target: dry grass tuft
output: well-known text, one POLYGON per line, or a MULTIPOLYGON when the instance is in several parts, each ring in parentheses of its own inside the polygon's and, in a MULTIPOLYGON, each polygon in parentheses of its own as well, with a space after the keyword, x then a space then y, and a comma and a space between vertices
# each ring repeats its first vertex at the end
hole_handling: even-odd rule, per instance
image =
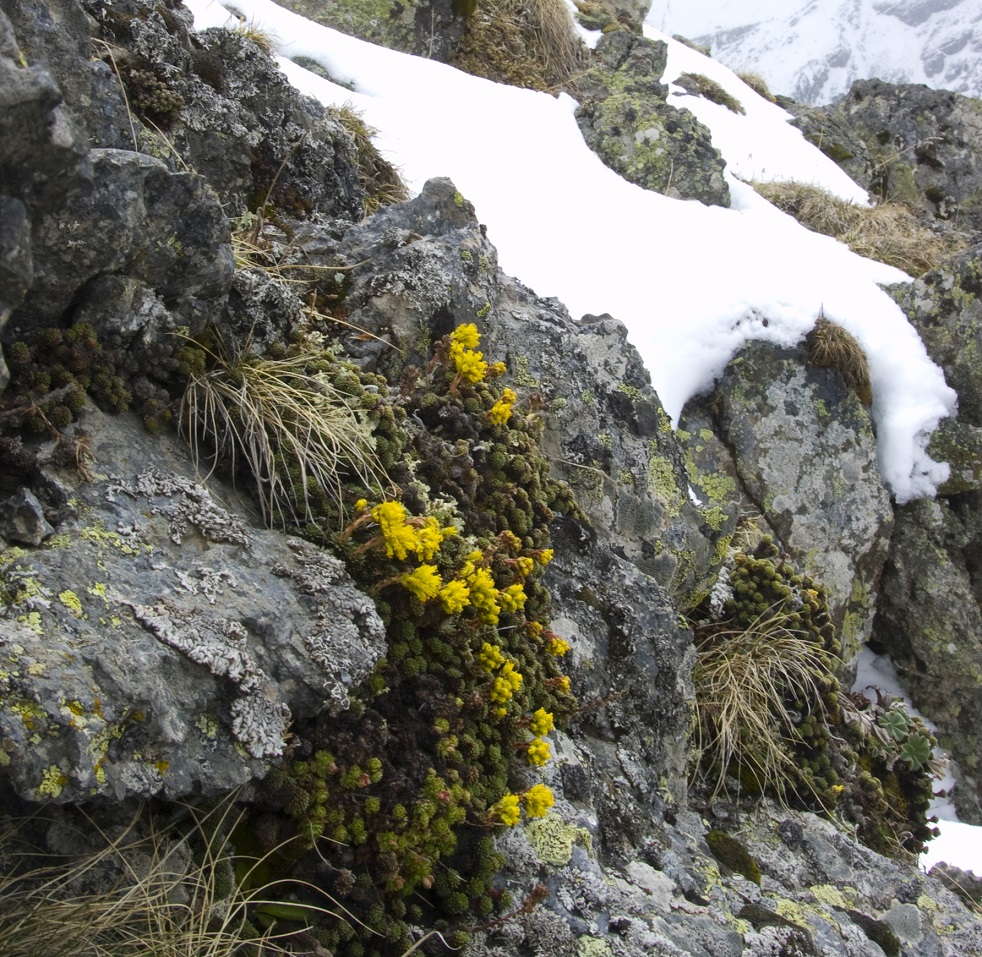
POLYGON ((903 205, 886 201, 871 207, 858 206, 841 199, 817 186, 793 182, 752 183, 759 194, 811 230, 836 238, 858 254, 897 267, 913 277, 919 277, 965 247, 967 242, 958 235, 939 235, 922 225, 913 211, 903 205))
POLYGON ((366 193, 365 214, 369 215, 385 206, 404 201, 409 198, 409 192, 402 180, 399 170, 381 155, 373 141, 378 131, 366 124, 361 113, 348 104, 329 110, 352 137, 357 149, 359 179, 366 193))
POLYGON ((385 484, 385 474, 377 460, 371 426, 354 408, 351 398, 335 387, 324 372, 316 371, 319 359, 330 365, 333 357, 306 352, 279 358, 252 355, 247 344, 229 355, 221 348, 207 351, 206 370, 192 373, 179 410, 179 427, 191 446, 195 461, 210 460, 210 472, 226 460, 233 470, 243 460, 254 479, 265 522, 314 520, 311 497, 317 488, 342 505, 342 476, 354 477, 368 489, 385 484))
POLYGON ((479 4, 468 20, 467 32, 452 65, 469 73, 499 82, 530 89, 553 91, 564 87, 584 68, 585 48, 576 32, 568 9, 562 0, 501 0, 493 5, 479 4))
POLYGON ((6 957, 63 957, 66 953, 88 957, 227 957, 249 954, 271 957, 295 953, 289 942, 305 935, 307 918, 349 919, 347 914, 324 892, 304 882, 279 880, 264 883, 255 879, 266 861, 238 857, 228 837, 240 817, 231 800, 226 800, 210 813, 187 807, 174 823, 161 824, 145 807, 137 811, 123 829, 111 833, 90 819, 83 820, 75 842, 92 850, 74 857, 57 857, 33 845, 27 834, 34 822, 30 819, 10 823, 0 837, 4 857, 0 888, 0 952, 6 957), (266 915, 289 913, 291 921, 268 921, 268 930, 256 929, 266 915), (282 903, 287 895, 301 895, 320 904, 282 903))
POLYGON ((771 103, 775 103, 776 99, 770 90, 766 80, 758 74, 747 72, 737 74, 740 79, 756 93, 771 103))
POLYGON ((813 329, 806 338, 805 347, 808 362, 816 366, 837 368, 842 374, 847 386, 855 391, 860 400, 868 409, 872 404, 872 385, 867 357, 855 337, 841 326, 828 320, 822 315, 817 319, 813 329))
POLYGON ((785 700, 790 689, 809 704, 813 714, 823 714, 822 691, 815 677, 829 672, 829 655, 806 634, 790 625, 791 612, 774 607, 758 617, 749 628, 731 628, 725 623, 702 626, 696 630, 697 659, 693 674, 697 728, 697 753, 702 754, 703 781, 715 796, 725 789, 728 775, 751 776, 756 791, 772 793, 783 799, 790 797, 801 778, 791 754, 804 741, 785 700))
POLYGON ((742 104, 719 84, 702 74, 690 73, 684 73, 677 78, 675 82, 690 94, 701 96, 736 113, 742 115, 746 113, 742 104))

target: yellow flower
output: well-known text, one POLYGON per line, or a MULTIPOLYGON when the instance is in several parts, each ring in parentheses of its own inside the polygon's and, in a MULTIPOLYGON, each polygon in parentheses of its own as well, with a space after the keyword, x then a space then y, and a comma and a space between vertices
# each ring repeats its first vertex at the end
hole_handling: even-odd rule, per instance
POLYGON ((516 691, 520 688, 523 682, 523 676, 518 672, 514 670, 514 664, 510 661, 506 661, 499 675, 493 682, 491 693, 491 698, 495 703, 504 704, 508 702, 516 691))
POLYGON ((488 376, 498 377, 502 375, 506 372, 506 364, 501 361, 493 363, 488 370, 488 376))
POLYGON ((447 614, 454 614, 460 611, 470 603, 469 590, 464 582, 459 580, 452 580, 443 586, 439 594, 442 607, 447 614))
POLYGON ((541 623, 534 621, 528 621, 525 625, 526 633, 532 638, 538 638, 545 629, 541 623))
POLYGON ((366 499, 362 498, 355 502, 354 508, 357 512, 361 512, 367 509, 368 503, 366 499))
POLYGON ((569 651, 570 647, 569 643, 557 636, 553 635, 549 640, 547 646, 547 651, 553 655, 559 657, 564 655, 569 651))
POLYGON ((436 597, 441 590, 442 580, 435 566, 428 564, 422 564, 411 572, 401 575, 398 580, 420 600, 424 602, 436 597))
POLYGON ((416 551, 422 561, 429 561, 434 557, 442 544, 444 536, 436 519, 432 517, 427 517, 424 524, 416 533, 416 551))
POLYGON ((500 607, 508 612, 517 612, 523 608, 527 599, 524 589, 521 583, 514 583, 503 590, 499 593, 500 607))
POLYGON ((519 797, 514 794, 506 794, 490 808, 490 815, 505 826, 514 826, 520 819, 519 797))
POLYGON ((533 715, 530 726, 532 733, 537 736, 543 736, 549 733, 554 727, 554 715, 540 707, 533 715))
POLYGON ((538 559, 541 565, 544 566, 548 565, 552 560, 554 556, 554 550, 550 548, 546 548, 541 550, 539 554, 538 559))
POLYGON ((529 818, 539 818, 544 816, 549 808, 554 805, 554 795, 550 788, 542 784, 537 784, 524 793, 523 799, 526 812, 529 818))
POLYGON ((500 611, 498 604, 499 592, 489 571, 482 568, 476 568, 465 578, 470 591, 470 599, 472 604, 478 611, 483 620, 492 625, 497 625, 500 611))
POLYGON ((488 418, 492 424, 503 424, 507 422, 510 417, 512 411, 512 407, 517 399, 516 393, 509 388, 505 388, 502 393, 501 397, 495 402, 488 414, 488 418))
POLYGON ((492 672, 501 666, 505 660, 498 646, 485 642, 479 655, 479 659, 484 670, 488 672, 492 672))
POLYGON ((470 349, 476 348, 480 340, 480 333, 474 323, 468 323, 458 326, 451 334, 451 339, 453 344, 458 344, 462 347, 470 349))
POLYGON ((548 742, 541 738, 537 737, 530 742, 527 749, 527 759, 531 765, 543 766, 550 758, 550 748, 548 742))
POLYGON ((528 576, 532 572, 534 565, 534 560, 526 556, 514 559, 514 566, 518 574, 523 578, 528 576))
POLYGON ((483 361, 483 353, 466 349, 455 349, 452 345, 450 354, 454 360, 458 375, 462 378, 474 383, 480 382, 484 377, 487 371, 487 363, 483 361))
POLYGON ((407 512, 404 506, 400 502, 394 501, 386 501, 372 509, 372 516, 379 525, 386 547, 387 556, 391 558, 405 559, 408 552, 416 550, 417 537, 412 528, 406 524, 407 512))
POLYGON ((550 683, 564 692, 568 693, 570 689, 570 680, 568 676, 564 675, 561 675, 556 678, 550 680, 550 683))

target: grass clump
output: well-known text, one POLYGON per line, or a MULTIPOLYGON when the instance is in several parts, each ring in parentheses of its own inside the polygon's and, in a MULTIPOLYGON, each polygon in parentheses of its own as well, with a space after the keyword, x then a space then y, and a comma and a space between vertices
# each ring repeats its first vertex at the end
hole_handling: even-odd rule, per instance
POLYGON ((324 493, 341 503, 344 479, 353 475, 367 489, 385 485, 385 475, 377 456, 370 417, 364 408, 359 408, 354 385, 345 390, 336 383, 343 367, 329 352, 300 348, 279 357, 252 355, 247 344, 228 351, 220 345, 211 350, 189 342, 189 351, 198 353, 200 364, 191 368, 179 413, 179 427, 191 446, 196 462, 208 462, 210 471, 226 462, 234 473, 243 464, 253 480, 265 522, 283 524, 314 520, 313 496, 324 493))
POLYGON ((761 75, 751 72, 737 73, 740 79, 755 92, 763 98, 772 103, 776 103, 776 98, 770 90, 766 81, 761 75))
POLYGON ((357 151, 359 180, 366 193, 364 208, 366 216, 385 206, 408 199, 409 193, 396 167, 383 157, 372 141, 378 131, 366 124, 362 114, 349 105, 331 108, 330 112, 353 138, 357 151))
POLYGON ((814 366, 837 368, 842 374, 846 385, 855 391, 862 404, 868 408, 872 405, 872 385, 868 361, 864 352, 855 337, 842 327, 820 315, 805 341, 807 361, 814 366))
POLYGON ((870 207, 860 206, 839 198, 820 187, 808 184, 784 181, 752 184, 760 195, 810 229, 843 242, 855 253, 897 267, 913 277, 919 277, 965 247, 965 239, 956 235, 940 235, 925 227, 910 208, 898 203, 884 201, 870 207))
POLYGON ((702 756, 698 778, 714 796, 727 788, 730 776, 757 794, 767 792, 786 802, 794 798, 820 804, 822 786, 801 762, 802 750, 815 750, 829 719, 836 647, 823 591, 814 581, 796 573, 789 564, 738 553, 727 576, 732 591, 713 620, 700 622, 695 628, 697 659, 693 675, 697 724, 697 753, 702 756))
POLYGON ((241 817, 230 798, 212 810, 183 807, 167 821, 145 806, 137 810, 124 828, 102 828, 97 821, 78 811, 71 843, 87 850, 73 855, 53 855, 41 846, 47 823, 39 818, 20 819, 8 825, 2 834, 3 866, 0 881, 0 951, 7 957, 60 957, 67 953, 96 957, 223 957, 245 954, 282 955, 297 953, 292 944, 303 940, 309 918, 346 920, 343 910, 313 885, 270 877, 273 854, 257 858, 239 853, 232 835, 241 817))
POLYGON ((690 94, 704 97, 712 102, 725 107, 736 114, 745 115, 745 110, 742 104, 719 84, 703 74, 683 73, 675 82, 690 94))
POLYGON ((471 74, 515 86, 543 91, 553 91, 564 87, 582 68, 585 52, 563 0, 503 0, 492 5, 479 3, 473 14, 467 18, 467 30, 458 53, 452 61, 454 66, 471 74))

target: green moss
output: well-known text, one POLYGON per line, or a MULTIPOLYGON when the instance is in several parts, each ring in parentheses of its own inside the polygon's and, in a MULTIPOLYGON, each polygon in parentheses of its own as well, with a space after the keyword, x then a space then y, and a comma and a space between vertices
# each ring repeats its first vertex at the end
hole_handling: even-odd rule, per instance
POLYGON ((740 874, 748 880, 760 885, 761 877, 759 866, 743 844, 731 836, 720 830, 711 830, 706 836, 706 841, 716 859, 730 869, 740 874))

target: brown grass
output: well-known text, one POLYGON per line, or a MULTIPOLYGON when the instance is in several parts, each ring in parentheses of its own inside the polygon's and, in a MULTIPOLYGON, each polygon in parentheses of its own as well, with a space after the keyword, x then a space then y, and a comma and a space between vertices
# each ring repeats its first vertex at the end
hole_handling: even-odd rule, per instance
POLYGON ((409 198, 409 192, 402 180, 399 170, 381 155, 373 141, 378 131, 366 124, 361 113, 347 104, 329 111, 353 138, 358 153, 358 173, 360 182, 366 192, 365 209, 366 216, 385 206, 404 201, 409 198))
POLYGON ((868 362, 865 354, 855 337, 842 327, 821 315, 817 320, 813 329, 806 338, 806 355, 809 363, 816 366, 837 368, 842 374, 847 386, 855 391, 860 400, 868 409, 872 404, 872 386, 868 362))
POLYGON ((468 19, 468 29, 453 65, 471 74, 515 86, 546 91, 560 90, 584 68, 585 48, 575 31, 570 14, 562 0, 502 0, 493 4, 479 3, 475 11, 468 19))
POLYGON ((749 775, 761 792, 767 791, 785 800, 798 786, 800 776, 793 758, 794 748, 803 741, 793 716, 789 713, 784 699, 790 688, 809 705, 812 713, 823 713, 822 693, 815 676, 829 672, 829 657, 809 636, 790 625, 791 613, 775 607, 760 615, 748 628, 731 628, 725 622, 696 629, 697 658, 693 673, 697 727, 696 753, 700 756, 701 780, 715 796, 726 789, 729 774, 749 775))
POLYGON ((764 78, 758 74, 749 72, 737 74, 740 79, 755 92, 762 97, 772 103, 777 102, 764 78))
POLYGON ((885 201, 871 207, 863 207, 847 202, 816 186, 794 182, 752 183, 760 195, 813 231, 835 238, 860 255, 898 268, 915 278, 936 267, 947 258, 965 248, 967 244, 963 237, 937 234, 923 225, 911 209, 901 204, 885 201))
POLYGON ((149 957, 232 957, 245 954, 284 955, 295 953, 289 942, 305 934, 308 918, 347 919, 351 917, 321 890, 300 881, 259 881, 264 861, 238 857, 229 837, 240 816, 231 797, 209 812, 189 807, 162 825, 146 806, 137 810, 126 825, 111 831, 83 816, 74 843, 91 849, 74 856, 56 856, 36 846, 28 835, 34 820, 7 822, 0 836, 4 862, 0 879, 0 952, 6 957, 149 957), (289 913, 288 921, 270 920, 268 930, 257 930, 264 913, 289 913), (295 892, 316 900, 318 904, 282 903, 295 892))
POLYGON ((721 85, 702 74, 692 73, 683 73, 675 82, 681 86, 689 93, 703 97, 736 113, 741 115, 745 114, 745 110, 741 102, 727 92, 721 85))

